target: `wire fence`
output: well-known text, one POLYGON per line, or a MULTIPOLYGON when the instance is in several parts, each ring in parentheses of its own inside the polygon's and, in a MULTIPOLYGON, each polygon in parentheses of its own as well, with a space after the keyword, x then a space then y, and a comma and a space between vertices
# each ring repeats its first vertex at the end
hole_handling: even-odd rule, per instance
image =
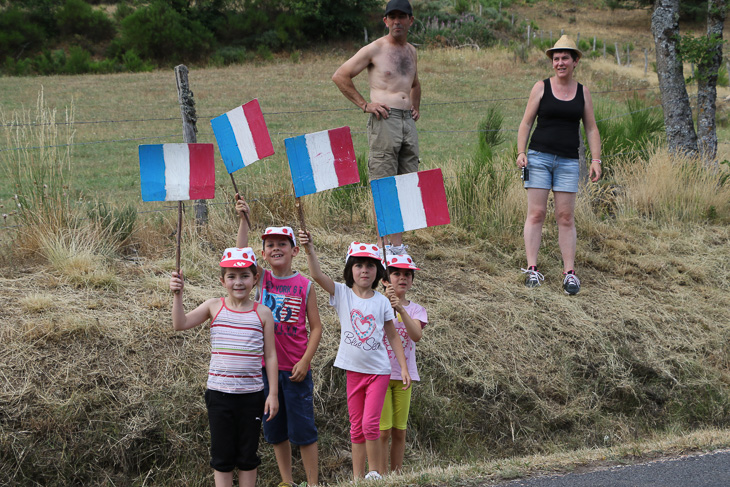
MULTIPOLYGON (((2 148, 0 152, 31 150, 38 150, 48 148, 76 147, 103 144, 111 144, 175 138, 180 138, 180 133, 155 136, 134 137, 39 146, 2 148)), ((17 128, 33 126, 62 125, 78 125, 137 123, 169 121, 180 122, 180 116, 172 117, 147 118, 114 120, 92 120, 68 122, 29 123, 23 124, 8 123, 0 125, 0 128, 17 128)), ((469 100, 426 103, 422 104, 422 112, 432 106, 495 103, 508 101, 527 100, 523 97, 488 98, 469 100)), ((517 132, 517 129, 490 129, 484 130, 476 129, 454 130, 427 130, 419 129, 419 134, 430 134, 457 133, 467 134, 493 132, 517 132)), ((336 108, 334 109, 300 110, 264 112, 265 116, 331 112, 360 111, 356 108, 336 108)), ((642 111, 654 110, 661 107, 659 103, 654 105, 636 110, 615 115, 598 120, 597 123, 629 116, 642 111)), ((596 92, 592 95, 607 95, 617 93, 632 93, 656 90, 656 88, 635 88, 622 90, 611 90, 596 92)), ((138 211, 139 214, 172 211, 177 209, 177 205, 138 211)), ((614 154, 602 155, 603 159, 640 153, 647 151, 625 151, 614 154)), ((303 134, 299 132, 284 132, 279 131, 271 133, 275 136, 296 136, 303 134)), ((332 191, 349 191, 361 189, 361 186, 353 185, 333 189, 332 191)), ((263 197, 251 199, 252 203, 269 201, 279 196, 263 197)), ((215 137, 211 132, 197 135, 204 139, 215 137)), ((21 225, 4 225, 0 230, 19 228, 21 225)), ((495 169, 499 171, 506 171, 517 174, 519 170, 515 169, 495 169)), ((219 115, 212 116, 197 116, 198 120, 207 120, 219 115)), ((212 206, 221 205, 229 205, 229 203, 218 203, 209 201, 208 205, 212 206)), ((350 131, 355 135, 363 135, 366 131, 350 131)), ((507 152, 514 149, 509 147, 498 152, 507 152)), ((445 177, 445 180, 457 179, 454 177, 445 177)), ((11 215, 3 214, 4 219, 11 215)))

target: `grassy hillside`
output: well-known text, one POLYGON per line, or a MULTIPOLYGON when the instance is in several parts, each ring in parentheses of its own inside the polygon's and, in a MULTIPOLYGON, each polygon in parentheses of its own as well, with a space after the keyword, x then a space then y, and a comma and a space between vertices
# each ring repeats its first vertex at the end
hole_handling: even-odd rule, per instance
MULTIPOLYGON (((437 50, 418 53, 424 99, 419 127, 425 168, 443 167, 449 189, 452 225, 408 233, 405 237, 420 268, 411 298, 428 308, 430 320, 418 348, 421 383, 415 386, 405 465, 415 473, 390 483, 430 485, 461 477, 506 478, 535 466, 549 468, 574 449, 585 459, 691 446, 730 444, 725 431, 730 420, 727 298, 730 288, 730 187, 719 183, 729 170, 705 171, 694 162, 670 157, 659 144, 635 155, 606 157, 607 179, 579 196, 577 266, 584 288, 576 298, 562 294, 557 232, 549 214, 539 258, 546 283, 534 291, 522 287, 524 192, 519 186, 512 144, 531 84, 550 73, 544 54, 532 50, 524 63, 512 49, 437 50), (477 128, 490 107, 499 107, 507 140, 493 147, 489 164, 469 180, 478 143, 477 128), (683 442, 664 439, 687 435, 683 442)), ((139 202, 136 144, 181 141, 173 73, 155 72, 133 75, 3 79, 2 123, 44 121, 4 131, 2 149, 0 156, 4 169, 21 168, 17 175, 0 180, 3 214, 17 205, 13 195, 21 189, 34 210, 8 219, 0 231, 0 485, 199 485, 209 482, 207 418, 202 398, 209 355, 207 327, 177 334, 170 327, 169 273, 174 267, 174 215, 164 205, 139 202), (133 219, 120 211, 127 203, 140 212, 129 237, 103 217, 106 207, 122 221, 133 219), (75 123, 64 126, 66 104, 75 123), (44 102, 34 109, 42 85, 44 102), (11 113, 21 107, 30 108, 23 116, 11 113)), ((349 106, 328 78, 354 48, 325 54, 304 53, 300 61, 192 71, 190 79, 201 118, 199 141, 214 142, 207 119, 257 96, 264 110, 277 154, 235 175, 253 206, 254 235, 271 223, 296 225, 283 148, 284 137, 350 124, 357 154, 365 154, 364 117, 349 106)), ((331 484, 350 477, 344 372, 332 367, 339 337, 337 319, 319 290, 325 335, 313 363, 316 414, 320 435, 321 478, 331 484)), ((347 243, 373 239, 367 189, 359 187, 305 198, 308 221, 325 271, 338 277, 347 243)), ((188 211, 183 236, 183 268, 188 278, 185 299, 188 309, 222 292, 215 273, 219 251, 232 244, 237 223, 230 209, 230 184, 219 167, 219 187, 208 227, 195 229, 188 211)), ((591 87, 596 102, 625 117, 624 99, 634 90, 647 105, 656 104, 655 79, 640 68, 619 68, 601 59, 582 62, 577 77, 591 87)), ((261 485, 273 484, 278 474, 271 447, 262 446, 261 485)), ((300 255, 294 267, 306 272, 306 260, 300 255)), ((727 144, 722 144, 721 158, 729 158, 727 144)))

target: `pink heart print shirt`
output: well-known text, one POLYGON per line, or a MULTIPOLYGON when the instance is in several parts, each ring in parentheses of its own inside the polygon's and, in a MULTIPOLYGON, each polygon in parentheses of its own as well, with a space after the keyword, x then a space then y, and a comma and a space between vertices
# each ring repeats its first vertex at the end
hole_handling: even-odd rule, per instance
MULTIPOLYGON (((414 381, 420 381, 416 364, 416 344, 409 336, 406 328, 401 318, 400 313, 396 313, 395 326, 401 341, 404 351, 410 377, 414 381)), ((428 321, 426 309, 420 305, 412 301, 404 308, 411 318, 421 322, 421 327, 424 328, 428 321)), ((391 380, 402 380, 401 371, 393 351, 386 336, 384 342, 391 364, 391 380)))
POLYGON ((373 296, 367 299, 360 298, 346 285, 339 283, 335 283, 335 294, 330 297, 330 304, 335 307, 341 324, 341 339, 336 359, 334 365, 342 369, 366 374, 385 375, 391 375, 391 362, 384 341, 384 323, 395 318, 390 302, 385 296, 376 291, 373 296))

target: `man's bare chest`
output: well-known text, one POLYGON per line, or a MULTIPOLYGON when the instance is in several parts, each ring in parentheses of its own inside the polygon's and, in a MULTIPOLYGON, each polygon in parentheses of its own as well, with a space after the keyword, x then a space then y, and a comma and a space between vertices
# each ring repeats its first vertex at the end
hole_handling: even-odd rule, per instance
POLYGON ((402 78, 411 79, 415 76, 416 68, 415 56, 410 50, 402 49, 396 50, 389 50, 383 53, 374 60, 374 67, 380 77, 387 79, 402 78))

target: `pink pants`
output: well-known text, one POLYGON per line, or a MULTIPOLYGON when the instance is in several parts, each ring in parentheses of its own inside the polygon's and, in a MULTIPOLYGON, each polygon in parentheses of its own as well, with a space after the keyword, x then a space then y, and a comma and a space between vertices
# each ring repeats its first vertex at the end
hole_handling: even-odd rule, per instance
POLYGON ((371 441, 378 440, 380 436, 379 426, 386 392, 390 379, 390 375, 381 375, 365 374, 351 371, 347 371, 347 400, 351 430, 351 443, 363 443, 367 440, 371 441))

